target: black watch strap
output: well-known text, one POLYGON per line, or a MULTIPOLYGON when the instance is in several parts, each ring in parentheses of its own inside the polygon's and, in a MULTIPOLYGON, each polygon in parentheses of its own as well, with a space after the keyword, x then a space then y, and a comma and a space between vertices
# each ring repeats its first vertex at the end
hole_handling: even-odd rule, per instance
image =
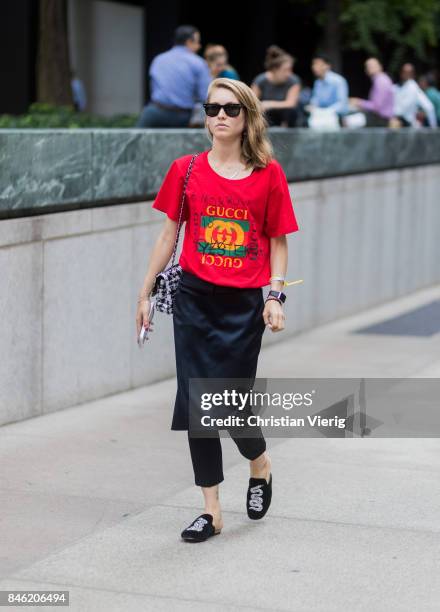
POLYGON ((268 296, 274 297, 283 303, 285 302, 286 298, 286 294, 281 291, 271 290, 270 290, 267 297, 270 297, 268 296))

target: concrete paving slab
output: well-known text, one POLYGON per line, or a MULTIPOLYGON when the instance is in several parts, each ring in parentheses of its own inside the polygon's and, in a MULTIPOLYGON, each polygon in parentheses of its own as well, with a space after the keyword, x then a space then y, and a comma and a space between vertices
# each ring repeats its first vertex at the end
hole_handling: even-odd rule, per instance
POLYGON ((294 519, 274 515, 253 523, 242 513, 226 512, 228 527, 219 535, 199 545, 188 544, 178 539, 182 525, 192 521, 194 511, 165 506, 157 506, 87 538, 15 574, 15 578, 101 589, 114 589, 157 596, 165 595, 177 599, 192 596, 201 603, 217 602, 225 605, 256 605, 266 609, 319 611, 362 610, 433 610, 440 600, 439 560, 440 534, 427 532, 294 519))
MULTIPOLYGON (((428 338, 365 333, 367 334, 352 333, 360 327, 377 324, 386 319, 398 316, 440 298, 440 286, 434 286, 421 290, 397 300, 387 302, 365 311, 356 313, 315 328, 275 345, 268 344, 260 355, 257 376, 266 377, 295 377, 299 378, 314 377, 409 377, 426 368, 428 372, 434 362, 438 362, 440 351, 440 332, 428 338)), ((434 378, 437 370, 433 371, 434 378)))
POLYGON ((29 493, 19 491, 1 490, 1 518, 0 549, 3 554, 8 553, 7 557, 0 556, 0 575, 4 577, 13 571, 34 562, 50 553, 84 537, 118 522, 127 515, 142 510, 144 506, 123 501, 100 499, 95 497, 64 495, 53 493, 40 493, 30 490, 29 493))
POLYGON ((170 398, 176 381, 172 380, 143 389, 114 396, 30 420, 5 426, 0 429, 0 462, 3 468, 0 474, 0 488, 27 491, 45 493, 87 496, 144 504, 153 503, 174 491, 176 486, 182 488, 181 482, 191 475, 190 466, 182 465, 179 460, 186 437, 170 430, 171 416, 170 398), (176 471, 176 478, 171 477, 176 471))
MULTIPOLYGON (((404 439, 394 440, 345 440, 293 439, 272 447, 268 439, 268 448, 272 459, 273 485, 273 498, 271 510, 276 516, 313 521, 326 521, 346 524, 420 530, 440 533, 439 507, 440 503, 440 441, 433 440, 434 444, 429 446, 431 453, 424 448, 425 440, 404 439), (430 465, 424 464, 424 458, 431 461, 430 465)), ((222 506, 225 510, 240 513, 245 512, 249 470, 247 459, 241 458, 238 464, 229 469, 224 481, 220 486, 220 495, 222 506)), ((179 492, 165 502, 177 508, 184 507, 203 508, 201 492, 196 487, 179 492)), ((234 453, 234 442, 221 439, 226 442, 225 449, 234 453)))
MULTIPOLYGON (((83 612, 97 612, 97 610, 104 610, 108 612, 152 611, 157 612, 206 612, 206 603, 197 601, 189 598, 183 599, 176 599, 165 595, 160 597, 134 593, 129 593, 111 589, 106 590, 80 587, 70 584, 56 584, 44 582, 43 583, 26 580, 14 580, 0 581, 0 589, 17 590, 68 590, 70 606, 66 609, 83 612)), ((47 611, 53 611, 55 607, 43 606, 26 606, 26 611, 42 612, 47 611)), ((226 608, 221 604, 209 601, 209 610, 215 612, 225 612, 226 608)), ((227 608, 228 612, 251 610, 258 610, 262 608, 251 607, 233 606, 227 608)), ((55 608, 61 610, 66 608, 55 608)))

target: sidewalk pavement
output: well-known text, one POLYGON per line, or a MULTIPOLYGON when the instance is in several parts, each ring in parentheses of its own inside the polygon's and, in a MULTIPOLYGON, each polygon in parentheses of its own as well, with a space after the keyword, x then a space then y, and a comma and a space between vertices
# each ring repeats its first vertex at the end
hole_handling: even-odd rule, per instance
MULTIPOLYGON (((244 508, 249 469, 230 438, 222 439, 225 479, 221 486, 224 528, 221 535, 196 546, 180 541, 180 531, 203 511, 201 492, 194 484, 186 433, 169 430, 176 380, 170 380, 0 428, 0 577, 0 589, 62 589, 70 591, 70 609, 76 612, 129 611, 243 610, 342 611, 434 611, 440 607, 440 444, 438 439, 339 439, 333 438, 267 439, 273 466, 273 503, 262 521, 249 521, 244 508)), ((363 326, 386 320, 440 299, 440 285, 301 334, 261 350, 258 377, 440 377, 440 331, 431 335, 412 335, 410 316, 403 334, 350 333, 363 326)))

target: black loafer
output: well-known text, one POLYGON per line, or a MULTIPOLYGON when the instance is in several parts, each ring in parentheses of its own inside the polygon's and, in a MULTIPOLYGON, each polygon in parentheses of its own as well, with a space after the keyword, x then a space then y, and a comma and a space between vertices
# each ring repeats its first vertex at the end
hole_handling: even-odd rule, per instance
POLYGON ((248 517, 253 520, 261 519, 266 513, 271 503, 272 493, 272 473, 270 473, 269 482, 267 482, 265 478, 256 478, 250 477, 247 495, 247 502, 246 504, 248 517))
POLYGON ((212 536, 220 533, 222 529, 215 529, 213 522, 213 515, 205 513, 196 518, 181 534, 182 539, 189 542, 201 542, 206 540, 212 536))

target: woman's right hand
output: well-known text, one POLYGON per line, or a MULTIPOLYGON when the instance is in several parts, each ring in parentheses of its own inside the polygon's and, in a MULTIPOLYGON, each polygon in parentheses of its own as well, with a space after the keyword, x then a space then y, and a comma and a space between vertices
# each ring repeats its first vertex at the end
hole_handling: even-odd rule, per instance
POLYGON ((155 331, 153 330, 154 322, 149 322, 149 316, 151 301, 148 297, 138 302, 136 317, 136 330, 137 334, 136 338, 138 338, 142 327, 150 328, 150 332, 155 331))

